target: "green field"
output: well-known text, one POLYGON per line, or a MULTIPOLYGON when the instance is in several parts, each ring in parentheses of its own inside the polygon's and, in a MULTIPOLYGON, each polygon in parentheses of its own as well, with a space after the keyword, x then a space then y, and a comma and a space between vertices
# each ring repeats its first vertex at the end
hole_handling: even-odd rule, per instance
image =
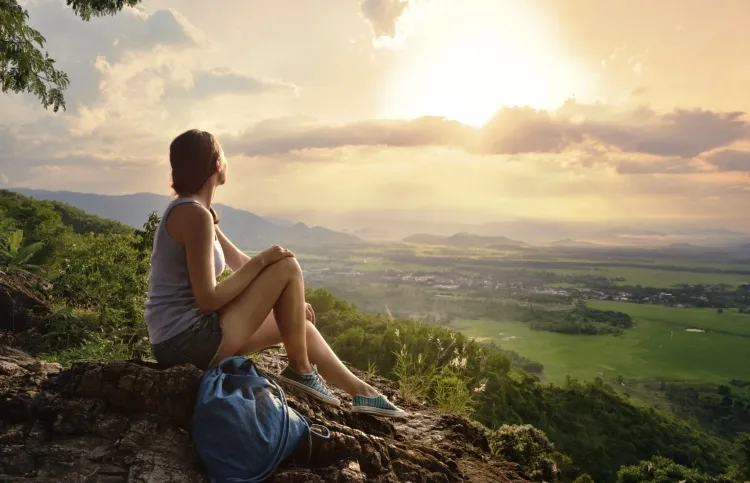
POLYGON ((681 284, 687 284, 691 285, 706 284, 716 285, 721 283, 732 286, 737 286, 741 283, 750 282, 750 276, 745 275, 718 273, 695 272, 629 267, 605 267, 603 275, 609 278, 622 277, 626 280, 617 284, 639 285, 653 287, 669 287, 681 284))
POLYGON ((589 303, 593 308, 626 312, 635 318, 637 326, 618 336, 597 336, 571 335, 530 330, 526 324, 512 321, 466 320, 455 323, 455 327, 472 336, 495 340, 501 347, 513 350, 526 357, 544 364, 544 377, 551 381, 562 381, 567 374, 580 379, 590 380, 597 376, 610 380, 620 376, 627 380, 642 380, 692 381, 726 383, 731 379, 750 379, 750 316, 733 312, 718 314, 715 309, 685 309, 615 302, 593 301, 589 303), (701 328, 708 332, 686 332, 687 328, 701 328))

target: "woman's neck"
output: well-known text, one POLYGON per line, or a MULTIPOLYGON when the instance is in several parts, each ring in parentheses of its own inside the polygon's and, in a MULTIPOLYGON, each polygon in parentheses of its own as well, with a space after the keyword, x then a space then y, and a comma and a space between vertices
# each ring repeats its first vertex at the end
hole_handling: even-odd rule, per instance
POLYGON ((214 198, 215 190, 216 186, 206 186, 200 191, 190 196, 207 208, 210 207, 214 198))

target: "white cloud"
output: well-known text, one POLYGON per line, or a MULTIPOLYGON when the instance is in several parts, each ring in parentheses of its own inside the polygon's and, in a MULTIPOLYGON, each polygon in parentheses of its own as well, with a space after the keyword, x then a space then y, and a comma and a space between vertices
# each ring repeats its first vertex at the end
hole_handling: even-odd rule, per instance
POLYGON ((424 10, 422 7, 428 4, 431 0, 360 0, 360 7, 361 15, 371 27, 374 47, 397 48, 402 46, 405 39, 412 33, 421 14, 424 10))
POLYGON ((365 18, 369 23, 376 38, 383 37, 395 37, 397 33, 397 24, 407 8, 409 4, 409 0, 362 0, 360 5, 362 13, 365 18))

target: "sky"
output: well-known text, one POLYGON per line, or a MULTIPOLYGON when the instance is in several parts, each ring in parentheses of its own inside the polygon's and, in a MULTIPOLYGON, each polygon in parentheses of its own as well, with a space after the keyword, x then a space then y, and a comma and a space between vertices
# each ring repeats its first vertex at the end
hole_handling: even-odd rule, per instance
POLYGON ((168 144, 177 134, 194 127, 216 134, 229 161, 229 182, 217 193, 218 201, 261 214, 271 214, 333 227, 366 226, 369 218, 472 224, 519 219, 580 223, 667 224, 725 228, 750 232, 750 30, 746 28, 750 1, 730 0, 714 3, 701 0, 523 0, 225 0, 221 2, 148 0, 113 17, 81 21, 59 0, 25 0, 31 24, 47 38, 47 49, 70 78, 66 112, 45 111, 32 95, 0 95, 0 187, 22 187, 110 194, 144 192, 169 194, 168 144))

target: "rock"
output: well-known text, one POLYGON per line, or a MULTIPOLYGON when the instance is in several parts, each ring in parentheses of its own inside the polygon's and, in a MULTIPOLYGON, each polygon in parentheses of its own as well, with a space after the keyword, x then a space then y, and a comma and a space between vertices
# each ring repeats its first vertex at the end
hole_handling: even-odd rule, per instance
MULTIPOLYGON (((44 294, 28 288, 30 280, 0 276, 0 464, 0 483, 64 482, 79 483, 194 483, 208 481, 189 435, 190 423, 201 371, 190 365, 161 370, 156 365, 140 361, 80 362, 67 369, 35 358, 2 342, 22 343, 35 340, 27 335, 43 331, 50 314, 44 294)), ((347 403, 336 409, 287 387, 288 403, 305 416, 331 430, 331 440, 314 446, 310 464, 303 468, 283 464, 270 481, 287 483, 304 482, 486 482, 509 483, 529 481, 517 465, 491 455, 484 431, 464 418, 441 414, 423 406, 410 406, 399 398, 395 382, 376 377, 371 382, 388 397, 411 413, 404 420, 390 420, 349 413, 347 403)), ((265 353, 254 356, 259 365, 271 374, 277 374, 287 362, 279 354, 265 353)), ((350 398, 334 390, 344 402, 350 398)))
POLYGON ((12 333, 24 332, 34 327, 50 313, 46 300, 45 291, 49 290, 48 283, 32 274, 14 273, 10 274, 0 271, 0 330, 12 333))
MULTIPOLYGON (((160 371, 147 364, 134 362, 83 362, 64 370, 58 365, 37 360, 17 349, 0 345, 0 482, 49 482, 56 481, 118 483, 187 483, 208 481, 190 440, 189 425, 201 371, 190 365, 160 371)), ((459 482, 526 482, 516 465, 491 457, 484 433, 464 418, 439 414, 424 408, 399 422, 348 413, 347 409, 329 407, 293 390, 287 390, 290 406, 331 430, 331 440, 315 448, 308 468, 282 466, 271 480, 277 482, 459 482)), ((274 374, 284 363, 283 357, 273 354, 263 354, 257 357, 261 366, 274 374)), ((398 399, 393 383, 379 378, 373 383, 398 403, 410 408, 398 399)))

